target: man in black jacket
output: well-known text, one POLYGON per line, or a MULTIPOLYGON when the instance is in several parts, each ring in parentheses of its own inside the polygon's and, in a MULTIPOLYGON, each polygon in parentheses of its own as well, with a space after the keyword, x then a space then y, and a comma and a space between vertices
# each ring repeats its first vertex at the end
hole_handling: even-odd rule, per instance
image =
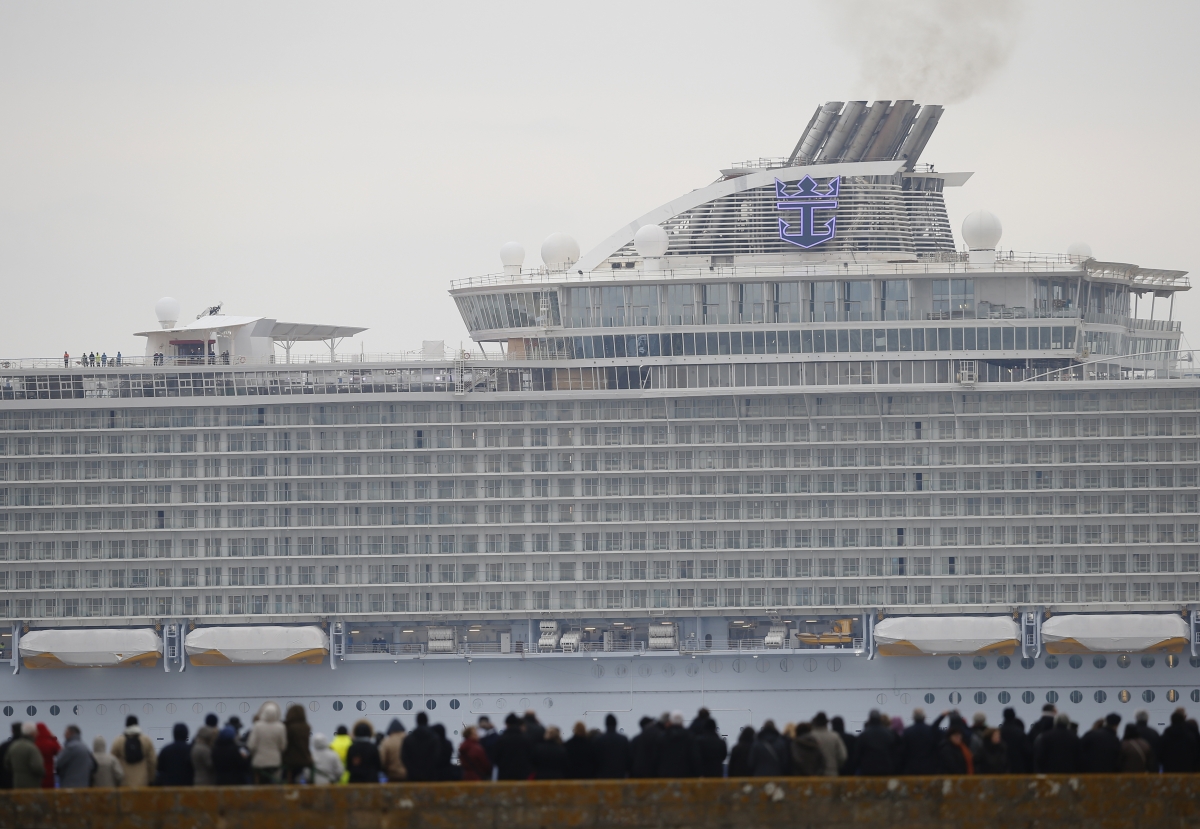
POLYGON ((670 715, 669 724, 664 732, 660 742, 654 776, 662 778, 690 778, 700 776, 700 759, 694 736, 685 729, 683 713, 676 711, 670 715))
POLYGON ((521 718, 511 712, 505 719, 505 730, 496 744, 496 754, 497 780, 525 780, 530 779, 533 769, 531 744, 523 733, 521 718))
POLYGON ((641 729, 640 733, 634 737, 631 743, 632 766, 630 776, 636 778, 651 778, 655 776, 659 744, 663 733, 663 729, 658 722, 649 717, 643 717, 639 722, 641 729))
POLYGON ((1091 773, 1118 773, 1121 769, 1121 742, 1117 732, 1121 717, 1115 713, 1110 713, 1104 720, 1100 721, 1080 739, 1080 761, 1081 771, 1091 773))
POLYGON ((188 741, 189 729, 185 723, 176 723, 173 728, 174 742, 162 749, 157 758, 157 772, 154 784, 160 786, 192 786, 194 781, 194 770, 191 758, 191 746, 188 741))
POLYGON ((0 789, 12 789, 13 785, 12 772, 4 768, 4 757, 14 741, 21 738, 21 721, 15 721, 11 723, 11 735, 9 739, 0 744, 0 789))
POLYGON ((923 709, 917 708, 912 713, 913 723, 904 730, 901 745, 902 762, 901 773, 907 775, 936 774, 939 737, 938 731, 928 724, 923 709))
POLYGON ((629 739, 617 731, 618 722, 616 716, 610 713, 605 718, 605 732, 596 739, 596 777, 603 779, 622 779, 629 776, 631 765, 631 752, 629 739))
POLYGON ((401 746, 401 761, 407 772, 407 781, 412 782, 429 782, 437 779, 439 754, 441 747, 440 740, 429 726, 427 713, 421 710, 416 717, 416 726, 405 738, 401 746))
POLYGON ((1053 704, 1045 704, 1042 709, 1042 715, 1040 719, 1033 723, 1028 732, 1028 743, 1031 748, 1035 745, 1038 737, 1043 733, 1051 731, 1054 726, 1055 717, 1057 713, 1056 708, 1053 704))
POLYGON ((855 753, 851 760, 851 765, 855 774, 866 776, 882 776, 894 773, 897 750, 896 736, 884 722, 879 711, 874 709, 869 712, 868 719, 861 734, 858 735, 855 746, 855 753))
POLYGON ((1170 724, 1163 732, 1159 740, 1158 757, 1165 773, 1188 773, 1196 771, 1200 757, 1200 746, 1187 722, 1186 711, 1182 708, 1178 708, 1171 714, 1170 724))
POLYGON ((1017 717, 1014 709, 1010 707, 1004 709, 1002 723, 1000 727, 1001 736, 1006 746, 1010 772, 1015 774, 1028 773, 1032 770, 1031 749, 1029 738, 1027 737, 1023 721, 1017 717))
POLYGON ((728 754, 728 748, 724 739, 719 735, 716 722, 710 717, 704 721, 702 733, 696 737, 697 748, 700 756, 700 776, 705 777, 712 777, 719 778, 724 776, 724 762, 728 754))
POLYGON ((1065 713, 1056 715, 1052 729, 1041 733, 1036 740, 1034 746, 1034 771, 1041 774, 1054 773, 1067 774, 1080 772, 1079 739, 1072 729, 1069 716, 1065 713))

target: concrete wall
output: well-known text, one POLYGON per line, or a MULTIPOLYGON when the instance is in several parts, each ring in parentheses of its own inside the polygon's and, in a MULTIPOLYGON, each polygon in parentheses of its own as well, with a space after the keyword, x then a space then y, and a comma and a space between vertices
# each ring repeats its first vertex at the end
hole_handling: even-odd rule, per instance
POLYGON ((619 829, 683 827, 754 829, 885 827, 889 829, 989 829, 1107 827, 1193 827, 1200 818, 1200 775, 1092 775, 947 778, 788 778, 777 780, 612 781, 297 787, 25 791, 0 793, 0 829, 33 829, 135 827, 142 829, 243 829, 326 829, 563 829, 587 827, 619 829))

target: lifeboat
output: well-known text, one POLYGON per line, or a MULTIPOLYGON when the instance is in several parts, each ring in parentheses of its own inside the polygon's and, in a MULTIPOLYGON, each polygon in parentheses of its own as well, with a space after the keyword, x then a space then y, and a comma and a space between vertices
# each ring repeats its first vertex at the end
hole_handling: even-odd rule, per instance
POLYGON ((1189 626, 1180 616, 1165 614, 1085 614, 1054 616, 1043 623, 1040 629, 1046 652, 1054 654, 1103 653, 1180 653, 1188 643, 1189 626))
POLYGON ((821 633, 797 632, 796 637, 801 645, 810 647, 851 646, 853 641, 852 627, 854 620, 848 618, 834 620, 829 631, 821 633))
POLYGON ((211 627, 195 629, 188 634, 185 641, 185 649, 189 660, 194 666, 209 666, 284 664, 318 664, 328 657, 329 649, 328 637, 321 628, 313 626, 294 627, 278 626, 255 627, 211 627))
POLYGON ((102 667, 155 667, 162 653, 162 642, 158 633, 151 629, 80 629, 65 629, 35 630, 23 635, 19 642, 19 650, 24 666, 30 669, 102 667))
POLYGON ((882 656, 965 655, 1010 655, 1019 644, 1019 631, 1017 623, 1008 616, 923 616, 886 618, 875 625, 873 633, 878 653, 882 656))

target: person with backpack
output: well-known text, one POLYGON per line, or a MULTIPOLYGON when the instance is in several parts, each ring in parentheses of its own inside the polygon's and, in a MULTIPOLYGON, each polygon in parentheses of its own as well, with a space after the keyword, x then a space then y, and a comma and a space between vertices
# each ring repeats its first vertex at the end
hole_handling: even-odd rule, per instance
POLYGON ((825 774, 825 760, 823 748, 813 734, 813 727, 811 723, 801 722, 796 727, 795 735, 791 744, 791 770, 793 774, 801 776, 816 776, 825 774))
POLYGON ((123 785, 129 787, 148 787, 154 779, 156 772, 156 755, 152 741, 141 731, 136 715, 129 715, 126 720, 126 730, 112 742, 111 753, 117 759, 123 770, 123 785))

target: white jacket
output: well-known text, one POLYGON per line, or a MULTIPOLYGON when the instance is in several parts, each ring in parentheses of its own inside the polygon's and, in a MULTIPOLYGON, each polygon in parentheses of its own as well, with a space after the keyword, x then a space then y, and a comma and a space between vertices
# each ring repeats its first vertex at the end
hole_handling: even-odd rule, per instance
POLYGON ((282 766, 282 756, 287 744, 286 726, 281 722, 279 706, 273 702, 265 702, 260 711, 258 721, 252 726, 247 743, 247 747, 251 755, 251 767, 258 769, 278 768, 282 766))

